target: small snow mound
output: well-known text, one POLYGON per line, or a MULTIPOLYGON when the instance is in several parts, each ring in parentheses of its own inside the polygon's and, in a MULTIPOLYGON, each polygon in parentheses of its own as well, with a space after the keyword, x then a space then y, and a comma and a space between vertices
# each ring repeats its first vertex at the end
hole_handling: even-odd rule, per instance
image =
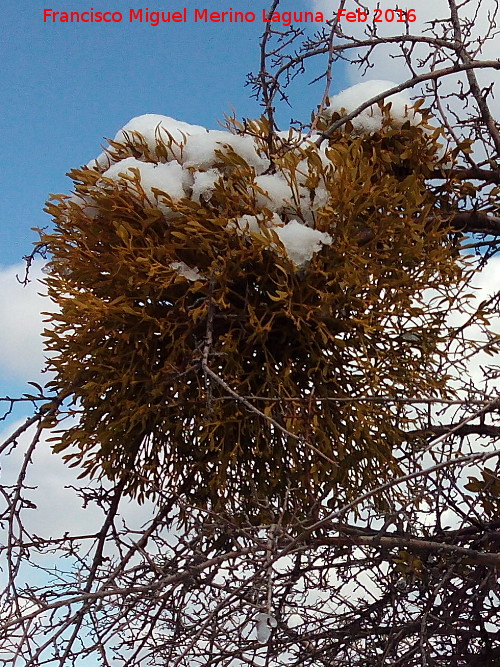
MULTIPOLYGON (((250 233, 259 233, 260 231, 259 219, 255 216, 246 214, 236 220, 236 226, 237 231, 244 231, 250 233)), ((230 228, 234 226, 233 222, 230 228)))
POLYGON ((134 133, 139 133, 145 140, 151 150, 154 151, 158 137, 165 139, 170 136, 178 143, 183 142, 186 136, 201 134, 205 134, 209 131, 202 126, 190 124, 186 122, 177 120, 171 117, 158 114, 145 114, 133 118, 122 128, 115 134, 114 142, 123 143, 134 133))
POLYGON ((266 207, 273 211, 277 211, 284 208, 292 199, 292 192, 289 185, 285 179, 280 173, 272 174, 262 175, 255 178, 255 182, 258 187, 266 193, 264 195, 259 192, 256 193, 257 204, 262 207, 266 207))
POLYGON ((322 245, 331 245, 333 241, 332 237, 328 234, 311 228, 295 220, 292 220, 283 227, 277 227, 275 230, 289 257, 298 267, 302 267, 311 260, 314 254, 320 250, 322 245))
MULTIPOLYGON (((359 83, 339 93, 330 99, 330 105, 324 112, 327 117, 336 112, 346 115, 352 112, 362 103, 396 86, 394 82, 383 80, 372 80, 359 83)), ((404 93, 396 93, 387 97, 383 100, 384 104, 392 103, 390 113, 394 122, 399 125, 409 121, 414 124, 418 123, 419 118, 411 108, 412 103, 409 97, 404 93)), ((363 111, 351 121, 356 131, 369 133, 378 131, 381 127, 383 117, 379 107, 377 102, 363 111)))
POLYGON ((184 181, 184 172, 180 164, 176 162, 161 163, 159 164, 144 162, 130 156, 114 164, 102 174, 102 178, 110 179, 116 182, 124 183, 131 182, 134 176, 134 169, 139 173, 141 186, 152 205, 155 205, 167 215, 171 212, 170 208, 161 202, 161 196, 153 192, 153 189, 160 190, 174 199, 180 199, 186 196, 183 185, 184 181))
POLYGON ((197 171, 193 173, 192 199, 200 203, 210 201, 216 183, 222 176, 221 172, 216 169, 210 169, 206 171, 197 171))
POLYGON ((87 168, 102 171, 106 170, 113 164, 113 160, 112 160, 107 152, 103 151, 97 157, 90 160, 87 164, 87 168))
POLYGON ((268 228, 271 228, 275 226, 283 226, 283 220, 278 215, 274 213, 271 219, 261 213, 259 216, 245 214, 235 220, 231 220, 228 222, 227 229, 231 231, 235 229, 237 233, 242 234, 246 233, 253 234, 259 234, 261 231, 261 224, 268 228))
POLYGON ((181 276, 192 282, 202 279, 204 278, 197 269, 189 267, 188 265, 183 262, 179 261, 179 262, 170 263, 170 267, 174 270, 181 276))
POLYGON ((216 150, 226 154, 230 148, 247 162, 249 166, 254 168, 257 174, 264 172, 269 165, 268 161, 260 156, 253 138, 249 136, 234 135, 227 131, 215 130, 206 130, 205 134, 193 134, 186 139, 179 161, 187 168, 209 169, 221 161, 216 154, 216 150))

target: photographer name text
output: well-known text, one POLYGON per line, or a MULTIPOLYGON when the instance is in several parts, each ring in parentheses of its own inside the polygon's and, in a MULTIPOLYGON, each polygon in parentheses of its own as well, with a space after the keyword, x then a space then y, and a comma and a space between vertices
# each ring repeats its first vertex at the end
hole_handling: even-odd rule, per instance
MULTIPOLYGON (((194 8, 188 13, 187 7, 174 11, 151 11, 147 8, 143 9, 130 9, 125 13, 118 11, 97 11, 92 8, 88 11, 79 12, 75 11, 58 11, 48 8, 43 10, 43 23, 119 23, 123 22, 148 24, 154 27, 161 24, 197 22, 204 23, 254 23, 257 19, 257 14, 251 11, 245 12, 233 11, 232 7, 228 11, 215 12, 205 8, 194 8)), ((311 23, 325 23, 336 19, 340 23, 344 21, 351 22, 366 23, 369 19, 376 23, 413 23, 417 17, 414 9, 385 9, 375 8, 372 13, 357 8, 354 12, 340 9, 332 16, 326 16, 321 12, 290 11, 269 13, 263 8, 260 16, 262 23, 276 23, 289 28, 292 24, 311 23)))

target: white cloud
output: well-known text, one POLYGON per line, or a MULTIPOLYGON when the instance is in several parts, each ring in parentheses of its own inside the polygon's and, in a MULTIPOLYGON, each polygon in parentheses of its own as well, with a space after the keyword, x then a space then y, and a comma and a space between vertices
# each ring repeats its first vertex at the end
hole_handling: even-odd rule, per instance
MULTIPOLYGON (((26 484, 34 488, 23 495, 38 508, 25 511, 25 524, 28 530, 32 530, 38 535, 46 537, 61 537, 65 532, 82 534, 94 532, 99 529, 101 512, 89 505, 84 511, 81 507, 82 503, 73 490, 66 488, 68 485, 83 486, 82 481, 77 480, 78 470, 69 468, 62 460, 61 455, 53 454, 47 439, 51 434, 46 430, 31 459, 31 465, 28 466, 26 484)), ((21 436, 15 449, 8 455, 2 454, 1 472, 3 485, 14 484, 22 464, 25 452, 34 432, 33 428, 21 436)), ((1 442, 25 421, 21 420, 8 428, 2 435, 1 442)))
POLYGON ((12 266, 0 267, 0 319, 2 323, 0 330, 0 363, 4 380, 15 381, 27 381, 37 379, 45 363, 41 333, 45 326, 43 321, 47 316, 40 315, 42 311, 50 311, 55 308, 49 299, 40 295, 44 288, 39 281, 42 276, 40 265, 36 265, 30 272, 30 282, 26 287, 21 284, 17 277, 24 278, 25 267, 22 263, 12 266))
MULTIPOLYGON (((94 485, 86 480, 78 480, 79 469, 66 466, 60 455, 51 453, 51 443, 47 442, 50 432, 46 430, 31 457, 26 470, 25 489, 22 494, 24 503, 31 502, 33 506, 22 510, 23 541, 27 543, 30 539, 29 535, 35 535, 43 539, 60 539, 66 534, 70 536, 96 535, 101 529, 107 512, 91 502, 85 505, 75 489, 94 485)), ((17 599, 22 615, 37 611, 37 591, 57 585, 58 576, 70 582, 75 575, 75 586, 79 585, 78 573, 68 574, 73 565, 73 559, 56 551, 30 548, 29 559, 23 558, 18 584, 25 596, 17 599), (26 586, 30 587, 33 593, 31 597, 26 597, 26 586)), ((34 433, 34 427, 19 437, 15 448, 8 453, 3 452, 0 459, 0 477, 4 489, 15 484, 34 433)), ((136 501, 123 500, 115 524, 119 531, 123 528, 122 519, 132 531, 137 531, 154 516, 154 508, 147 502, 140 506, 136 501)), ((26 643, 23 632, 31 629, 29 619, 25 624, 11 629, 8 642, 0 646, 0 663, 9 662, 18 651, 22 656, 26 643)), ((95 536, 72 543, 82 559, 91 558, 96 542, 95 536)), ((0 610, 0 625, 17 614, 13 603, 0 610)), ((0 435, 0 443, 21 425, 23 419, 6 427, 0 435)), ((106 547, 106 557, 118 557, 117 549, 110 540, 106 547)), ((36 619, 37 624, 52 625, 43 611, 36 619)), ((0 544, 6 544, 6 522, 0 529, 0 544)), ((0 571, 0 590, 6 583, 7 569, 0 571)), ((80 661, 82 665, 94 666, 96 662, 91 658, 80 661)), ((0 501, 0 511, 4 510, 6 496, 1 496, 0 501)), ((137 532, 127 534, 131 544, 136 537, 137 532)), ((19 528, 14 520, 14 531, 19 528)))
MULTIPOLYGON (((500 256, 490 259, 482 270, 476 273, 471 283, 469 306, 469 313, 483 302, 494 296, 500 287, 498 276, 500 276, 500 256)), ((479 387, 483 389, 484 375, 483 368, 498 363, 498 355, 492 356, 483 351, 479 351, 473 355, 467 364, 467 375, 479 387)), ((465 333, 466 339, 475 340, 480 344, 486 342, 486 336, 477 323, 468 327, 465 333)), ((462 326, 468 319, 469 315, 457 312, 451 314, 448 323, 452 326, 462 326)), ((489 329, 500 335, 500 312, 489 317, 489 329)), ((500 380, 488 382, 488 391, 500 390, 500 380)), ((457 375, 461 377, 461 371, 457 369, 457 375)))
MULTIPOLYGON (((40 536, 56 538, 63 536, 66 532, 71 535, 93 534, 99 531, 104 520, 103 511, 91 503, 82 508, 82 501, 74 489, 96 486, 95 482, 77 479, 81 471, 78 467, 72 469, 65 464, 61 454, 53 454, 52 443, 47 441, 53 434, 46 429, 31 458, 31 465, 28 466, 25 483, 30 488, 22 496, 36 505, 36 509, 27 509, 24 513, 24 525, 27 530, 40 536)), ((28 431, 18 438, 18 444, 8 455, 4 452, 1 458, 1 479, 3 487, 15 484, 24 459, 25 453, 34 434, 34 426, 28 431)), ((147 502, 141 505, 132 500, 125 500, 121 503, 120 514, 132 529, 137 529, 153 517, 152 504, 147 502)), ((0 435, 0 443, 24 423, 24 419, 7 427, 0 435)))

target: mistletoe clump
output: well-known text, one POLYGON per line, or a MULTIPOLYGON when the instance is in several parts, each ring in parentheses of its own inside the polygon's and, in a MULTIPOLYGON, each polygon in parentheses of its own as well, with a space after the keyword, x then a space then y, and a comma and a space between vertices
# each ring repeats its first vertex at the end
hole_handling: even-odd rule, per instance
POLYGON ((462 282, 455 241, 446 222, 454 193, 445 189, 437 193, 428 186, 429 177, 444 166, 438 131, 430 129, 422 113, 419 122, 394 124, 386 107, 380 128, 367 134, 353 133, 349 124, 322 143, 318 135, 306 138, 295 132, 272 134, 264 120, 231 125, 231 131, 210 131, 159 116, 141 116, 119 132, 106 151, 88 166, 71 172, 74 195, 54 197, 47 207, 55 222, 54 231, 43 236, 51 255, 46 282, 59 310, 46 334, 54 375, 53 388, 71 399, 78 421, 55 436, 54 450, 89 476, 123 481, 127 493, 141 497, 183 492, 191 502, 204 507, 244 508, 250 515, 263 504, 291 497, 296 506, 329 496, 333 505, 379 483, 398 470, 397 453, 411 424, 411 416, 393 402, 358 399, 407 398, 444 393, 447 379, 440 371, 440 349, 446 313, 462 282))

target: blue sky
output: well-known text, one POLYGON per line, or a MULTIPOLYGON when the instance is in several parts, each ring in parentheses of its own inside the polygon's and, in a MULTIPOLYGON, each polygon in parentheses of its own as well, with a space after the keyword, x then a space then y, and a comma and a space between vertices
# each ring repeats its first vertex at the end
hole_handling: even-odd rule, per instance
MULTIPOLYGON (((251 90, 244 86, 246 73, 259 65, 258 39, 263 27, 261 11, 268 3, 251 4, 242 0, 225 3, 199 4, 190 0, 184 3, 165 2, 150 6, 150 10, 172 10, 208 7, 210 11, 225 11, 231 7, 236 11, 254 11, 258 19, 252 24, 210 24, 200 23, 148 25, 128 22, 128 9, 149 6, 116 0, 102 4, 72 0, 66 2, 26 0, 22 3, 3 0, 1 54, 2 68, 0 74, 3 101, 0 123, 2 171, 0 177, 0 264, 4 266, 17 262, 28 252, 35 237, 30 227, 48 224, 48 217, 42 211, 48 193, 68 192, 71 183, 64 175, 69 169, 79 166, 98 154, 104 137, 112 137, 130 118, 145 113, 158 113, 210 127, 217 127, 217 122, 234 107, 238 116, 252 117, 260 113, 256 102, 250 99, 251 90), (120 11, 125 15, 122 23, 57 24, 43 22, 43 8, 50 8, 54 11, 86 11, 91 9, 120 11)), ((319 96, 301 80, 301 95, 292 110, 285 109, 280 118, 285 125, 292 116, 307 120, 319 96)), ((284 1, 284 9, 311 9, 305 1, 284 1)))

